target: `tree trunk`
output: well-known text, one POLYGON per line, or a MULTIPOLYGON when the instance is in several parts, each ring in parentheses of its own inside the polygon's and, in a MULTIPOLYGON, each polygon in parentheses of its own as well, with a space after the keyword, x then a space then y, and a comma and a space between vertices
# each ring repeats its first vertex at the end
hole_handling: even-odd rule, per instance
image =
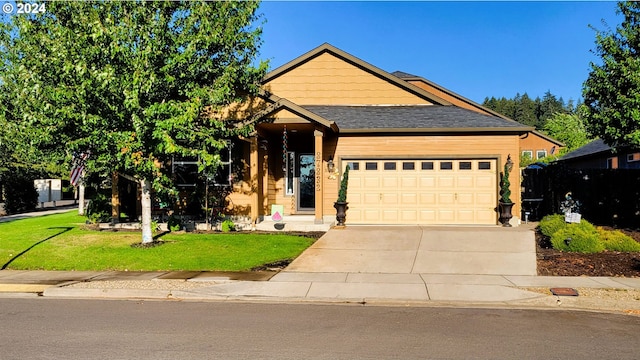
POLYGON ((78 215, 83 216, 85 215, 85 187, 82 181, 81 181, 78 187, 78 215))
POLYGON ((142 221, 142 244, 153 242, 153 238, 151 226, 151 182, 145 178, 140 180, 142 191, 141 199, 142 221))

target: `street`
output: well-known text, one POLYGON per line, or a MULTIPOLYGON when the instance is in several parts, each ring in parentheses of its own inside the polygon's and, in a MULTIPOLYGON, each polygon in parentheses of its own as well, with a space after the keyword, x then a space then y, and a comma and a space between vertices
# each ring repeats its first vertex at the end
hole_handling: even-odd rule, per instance
POLYGON ((343 305, 143 301, 66 300, 6 298, 0 300, 0 320, 3 330, 0 334, 1 359, 309 359, 456 359, 489 358, 493 359, 594 358, 638 359, 637 343, 640 338, 640 318, 632 316, 570 311, 556 311, 367 306, 343 305))

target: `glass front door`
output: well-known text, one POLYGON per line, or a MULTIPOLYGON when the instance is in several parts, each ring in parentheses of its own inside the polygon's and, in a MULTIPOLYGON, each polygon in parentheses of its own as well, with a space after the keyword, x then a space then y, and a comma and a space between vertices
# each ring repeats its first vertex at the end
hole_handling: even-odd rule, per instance
POLYGON ((315 207, 315 160, 313 154, 300 154, 298 160, 298 167, 299 171, 298 184, 298 210, 313 210, 315 207))

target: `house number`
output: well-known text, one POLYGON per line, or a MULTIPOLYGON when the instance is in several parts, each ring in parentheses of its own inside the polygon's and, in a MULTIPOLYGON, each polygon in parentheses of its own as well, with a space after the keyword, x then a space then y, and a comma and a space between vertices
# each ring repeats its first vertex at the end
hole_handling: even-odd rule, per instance
POLYGON ((315 174, 316 182, 315 180, 316 191, 321 191, 321 172, 322 170, 321 165, 322 167, 321 153, 317 151, 315 158, 315 163, 316 169, 315 174))

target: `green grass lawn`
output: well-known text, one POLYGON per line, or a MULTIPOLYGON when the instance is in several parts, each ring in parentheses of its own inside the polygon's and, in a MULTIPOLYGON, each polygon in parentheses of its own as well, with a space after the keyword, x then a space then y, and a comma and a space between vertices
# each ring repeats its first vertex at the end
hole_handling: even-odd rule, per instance
POLYGON ((144 271, 185 270, 198 271, 202 270, 237 271, 248 270, 254 267, 282 260, 295 258, 313 243, 314 239, 283 234, 229 233, 191 234, 177 234, 169 233, 162 236, 163 245, 150 248, 139 248, 130 246, 141 241, 141 234, 137 232, 128 232, 94 231, 81 228, 86 218, 77 215, 77 211, 0 223, 0 268, 20 270, 114 270, 144 271))

